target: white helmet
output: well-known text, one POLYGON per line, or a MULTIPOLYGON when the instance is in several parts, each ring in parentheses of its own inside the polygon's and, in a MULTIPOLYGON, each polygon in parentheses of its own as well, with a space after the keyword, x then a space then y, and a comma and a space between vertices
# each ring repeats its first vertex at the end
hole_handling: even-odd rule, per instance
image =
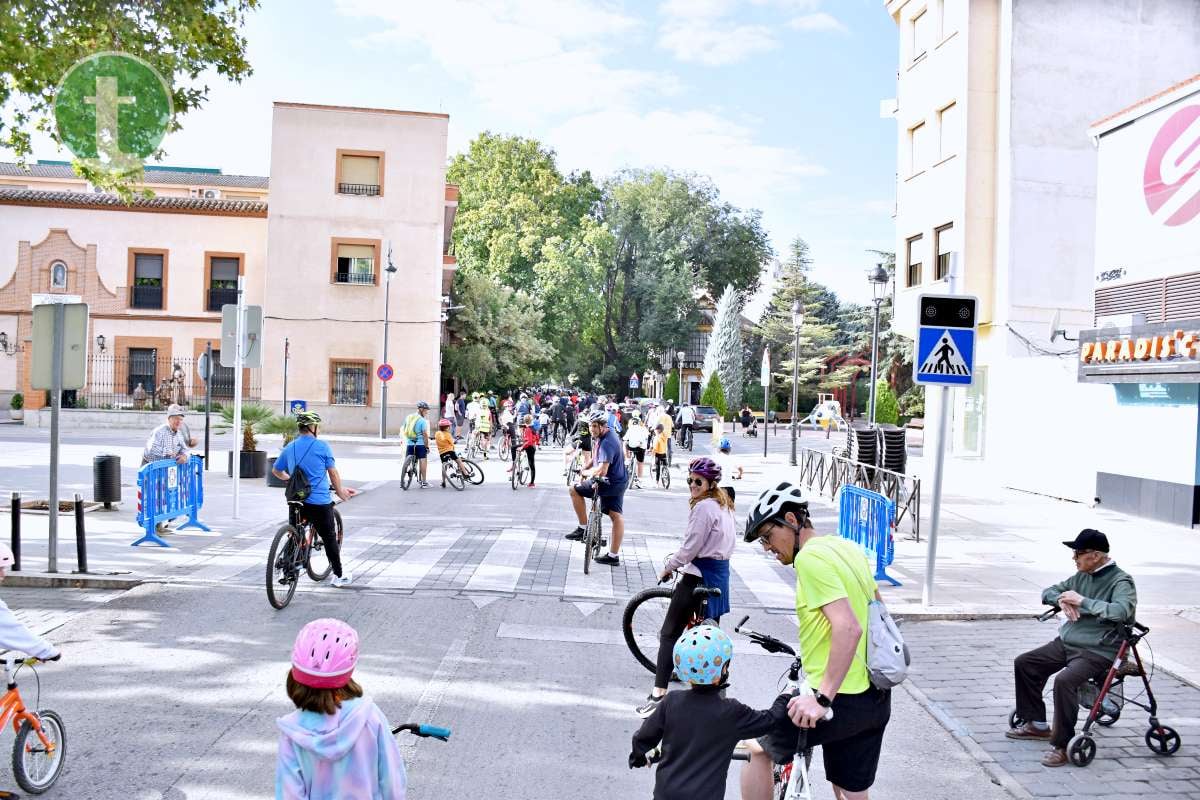
POLYGON ((754 542, 759 536, 758 530, 766 523, 778 519, 788 510, 793 510, 787 506, 798 506, 800 510, 807 511, 808 498, 801 487, 788 481, 782 481, 777 485, 762 491, 748 515, 744 538, 748 542, 754 542))
POLYGON ((13 552, 7 544, 0 542, 0 572, 7 572, 13 566, 15 559, 13 552))

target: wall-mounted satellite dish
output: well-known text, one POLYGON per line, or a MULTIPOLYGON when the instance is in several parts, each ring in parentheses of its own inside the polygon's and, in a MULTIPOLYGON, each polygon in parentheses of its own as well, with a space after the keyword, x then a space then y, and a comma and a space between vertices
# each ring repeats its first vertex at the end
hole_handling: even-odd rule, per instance
POLYGON ((1061 310, 1056 309, 1050 322, 1049 327, 1048 336, 1050 343, 1053 343, 1059 338, 1069 341, 1077 341, 1078 338, 1067 337, 1065 328, 1061 328, 1061 310))

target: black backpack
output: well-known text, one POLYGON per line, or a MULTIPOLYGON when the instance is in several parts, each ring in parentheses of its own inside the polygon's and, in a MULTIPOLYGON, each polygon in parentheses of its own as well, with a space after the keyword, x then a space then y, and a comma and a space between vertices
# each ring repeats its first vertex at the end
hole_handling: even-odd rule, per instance
MULTIPOLYGON (((307 476, 300 467, 303 457, 299 457, 296 461, 292 472, 285 486, 285 499, 291 502, 304 502, 308 499, 312 492, 311 484, 307 476)), ((304 455, 311 451, 312 443, 304 455)))

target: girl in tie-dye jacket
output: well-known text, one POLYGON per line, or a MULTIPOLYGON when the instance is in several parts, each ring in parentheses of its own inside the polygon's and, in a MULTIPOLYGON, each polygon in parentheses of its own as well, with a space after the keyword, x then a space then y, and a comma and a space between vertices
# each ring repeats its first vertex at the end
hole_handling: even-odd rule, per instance
POLYGON ((355 630, 340 620, 324 619, 307 624, 297 639, 287 680, 287 691, 297 710, 276 720, 281 733, 276 774, 276 800, 404 800, 406 792, 406 774, 400 751, 384 713, 368 698, 363 697, 362 689, 350 676, 357 659, 358 641, 355 630))

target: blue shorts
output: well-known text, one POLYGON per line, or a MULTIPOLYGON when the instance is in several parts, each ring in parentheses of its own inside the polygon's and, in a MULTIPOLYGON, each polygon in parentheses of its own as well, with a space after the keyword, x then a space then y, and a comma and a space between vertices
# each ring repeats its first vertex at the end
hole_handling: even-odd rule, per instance
POLYGON ((423 460, 427 458, 428 454, 428 448, 425 444, 408 443, 408 452, 414 455, 417 460, 423 460))
MULTIPOLYGON (((616 484, 611 484, 599 488, 600 506, 602 513, 623 513, 623 499, 626 486, 626 481, 616 484)), ((591 480, 585 480, 573 487, 576 494, 585 499, 590 499, 596 494, 597 488, 591 480)))

